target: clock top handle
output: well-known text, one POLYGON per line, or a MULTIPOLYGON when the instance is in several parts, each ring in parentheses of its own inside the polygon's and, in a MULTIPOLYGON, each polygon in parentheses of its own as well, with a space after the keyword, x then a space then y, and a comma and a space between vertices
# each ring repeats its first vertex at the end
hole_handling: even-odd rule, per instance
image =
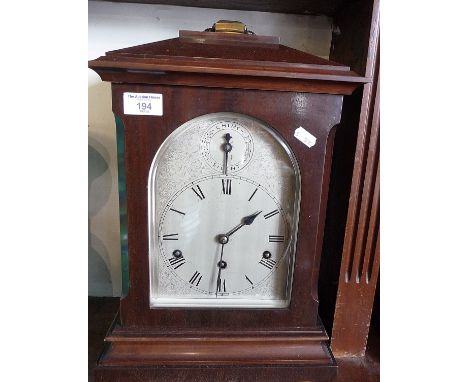
POLYGON ((256 34, 252 31, 248 30, 246 25, 240 21, 220 20, 215 22, 211 28, 205 29, 205 32, 230 33, 241 34, 256 34))

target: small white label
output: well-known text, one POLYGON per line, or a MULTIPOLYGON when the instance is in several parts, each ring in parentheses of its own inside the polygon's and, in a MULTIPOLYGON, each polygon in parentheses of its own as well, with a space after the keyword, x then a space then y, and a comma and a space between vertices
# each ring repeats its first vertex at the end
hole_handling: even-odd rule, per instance
POLYGON ((300 127, 295 130, 294 135, 295 137, 303 143, 309 148, 313 147, 315 145, 316 141, 316 137, 315 137, 310 133, 302 127, 300 127))
POLYGON ((134 93, 126 92, 123 94, 124 108, 124 114, 129 115, 146 115, 163 116, 163 98, 162 94, 148 93, 134 93))

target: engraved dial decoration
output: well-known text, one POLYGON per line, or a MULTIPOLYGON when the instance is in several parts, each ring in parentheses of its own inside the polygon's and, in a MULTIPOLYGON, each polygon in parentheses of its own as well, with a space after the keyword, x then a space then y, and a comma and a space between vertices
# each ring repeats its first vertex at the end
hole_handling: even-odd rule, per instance
POLYGON ((189 184, 177 192, 164 209, 158 228, 161 258, 165 266, 182 282, 202 293, 220 295, 238 294, 258 286, 277 269, 282 260, 289 230, 281 205, 261 185, 251 180, 235 176, 212 175, 189 184), (252 213, 259 213, 250 224, 244 224, 246 216, 252 213), (206 224, 195 224, 200 217, 207 219, 206 224), (223 259, 220 259, 223 237, 226 237, 223 252, 223 259), (216 216, 216 224, 211 224, 212 216, 216 216), (222 266, 217 263, 223 261, 222 266))
POLYGON ((250 160, 253 154, 253 140, 248 130, 238 122, 234 120, 223 120, 213 123, 204 134, 201 140, 201 152, 203 157, 212 168, 219 171, 234 173, 244 168, 250 160), (223 149, 226 144, 230 146, 228 151, 223 149), (229 134, 227 140, 225 134, 229 134))
POLYGON ((300 191, 300 176, 294 156, 283 140, 266 124, 251 117, 233 113, 216 113, 195 118, 176 129, 166 140, 156 154, 150 171, 148 188, 149 214, 150 306, 155 308, 172 306, 226 308, 286 307, 289 303, 292 283, 300 191))

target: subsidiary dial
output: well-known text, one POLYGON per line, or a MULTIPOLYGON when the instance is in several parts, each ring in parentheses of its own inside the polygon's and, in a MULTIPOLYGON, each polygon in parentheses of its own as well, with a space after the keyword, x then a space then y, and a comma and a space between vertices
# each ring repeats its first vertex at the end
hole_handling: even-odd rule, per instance
POLYGON ((233 120, 221 120, 212 124, 203 135, 201 141, 201 152, 202 156, 211 167, 220 173, 225 175, 237 172, 244 168, 250 161, 252 157, 254 148, 252 136, 247 128, 237 121, 233 120))

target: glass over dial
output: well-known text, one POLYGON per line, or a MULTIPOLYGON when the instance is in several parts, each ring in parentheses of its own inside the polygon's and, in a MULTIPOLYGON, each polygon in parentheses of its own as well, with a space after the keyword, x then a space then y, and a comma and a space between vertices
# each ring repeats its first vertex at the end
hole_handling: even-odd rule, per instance
POLYGON ((245 308, 268 307, 286 307, 289 303, 292 282, 300 189, 299 171, 293 155, 283 140, 269 127, 252 117, 231 113, 216 113, 199 117, 189 121, 174 131, 163 144, 155 157, 150 171, 149 178, 150 305, 154 307, 176 306, 199 307, 234 307, 245 308))

